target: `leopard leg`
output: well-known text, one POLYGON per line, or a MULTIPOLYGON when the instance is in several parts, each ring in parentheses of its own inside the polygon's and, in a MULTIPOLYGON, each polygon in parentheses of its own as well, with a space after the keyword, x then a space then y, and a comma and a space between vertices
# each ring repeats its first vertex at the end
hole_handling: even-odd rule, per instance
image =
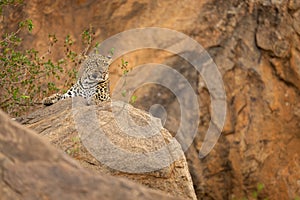
POLYGON ((57 102, 61 99, 62 95, 58 93, 57 93, 55 94, 54 94, 48 97, 44 98, 42 102, 44 104, 42 105, 49 106, 57 102))

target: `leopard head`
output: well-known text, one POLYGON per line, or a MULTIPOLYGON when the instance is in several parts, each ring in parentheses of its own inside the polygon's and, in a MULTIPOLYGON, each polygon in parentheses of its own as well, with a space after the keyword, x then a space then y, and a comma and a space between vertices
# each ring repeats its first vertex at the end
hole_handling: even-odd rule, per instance
POLYGON ((79 80, 83 88, 91 88, 96 86, 97 84, 108 81, 109 77, 109 73, 108 70, 112 60, 111 59, 110 57, 103 56, 99 54, 90 54, 87 59, 83 62, 82 67, 83 70, 80 77, 79 76, 79 80))

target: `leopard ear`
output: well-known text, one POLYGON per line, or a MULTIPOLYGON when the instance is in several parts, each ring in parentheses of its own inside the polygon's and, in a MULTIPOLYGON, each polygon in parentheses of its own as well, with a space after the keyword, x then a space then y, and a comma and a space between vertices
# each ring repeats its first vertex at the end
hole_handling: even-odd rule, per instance
POLYGON ((108 55, 105 57, 109 59, 108 64, 110 65, 112 62, 112 55, 108 55))

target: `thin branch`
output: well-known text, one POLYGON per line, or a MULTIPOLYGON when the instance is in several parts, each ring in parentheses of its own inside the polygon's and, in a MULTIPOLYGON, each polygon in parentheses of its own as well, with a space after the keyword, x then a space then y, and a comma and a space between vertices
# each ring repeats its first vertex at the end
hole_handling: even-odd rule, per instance
POLYGON ((10 41, 10 38, 18 34, 21 30, 21 28, 20 28, 15 32, 11 33, 10 35, 6 37, 2 40, 0 42, 1 43, 5 41, 10 43, 14 43, 10 41))

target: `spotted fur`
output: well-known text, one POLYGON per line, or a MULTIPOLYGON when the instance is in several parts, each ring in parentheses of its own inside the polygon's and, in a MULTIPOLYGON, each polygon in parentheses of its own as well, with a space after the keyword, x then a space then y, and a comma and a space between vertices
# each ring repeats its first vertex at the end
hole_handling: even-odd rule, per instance
POLYGON ((109 80, 109 74, 108 69, 111 62, 111 58, 107 57, 97 54, 91 54, 83 63, 82 72, 77 81, 65 94, 54 94, 48 97, 43 100, 43 104, 48 106, 53 104, 61 100, 78 96, 80 96, 88 100, 88 104, 92 101, 96 103, 100 101, 105 101, 110 99, 109 80))

